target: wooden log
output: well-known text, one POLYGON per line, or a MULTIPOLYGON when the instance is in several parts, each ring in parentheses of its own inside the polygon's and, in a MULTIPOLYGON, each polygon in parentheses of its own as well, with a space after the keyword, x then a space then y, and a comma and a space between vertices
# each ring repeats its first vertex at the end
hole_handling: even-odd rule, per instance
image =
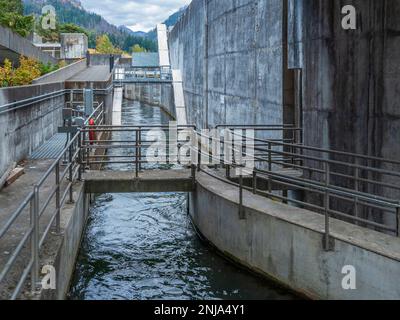
POLYGON ((8 168, 6 171, 0 179, 0 190, 2 189, 11 173, 15 168, 17 164, 16 162, 13 162, 8 168))
POLYGON ((8 186, 15 182, 16 180, 22 176, 25 172, 24 168, 20 167, 18 167, 14 169, 9 176, 6 181, 5 186, 8 186))

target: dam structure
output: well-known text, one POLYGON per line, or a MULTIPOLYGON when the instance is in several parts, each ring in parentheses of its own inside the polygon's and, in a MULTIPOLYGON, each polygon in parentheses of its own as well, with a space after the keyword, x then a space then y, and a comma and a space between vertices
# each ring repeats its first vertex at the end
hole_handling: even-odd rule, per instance
POLYGON ((175 26, 169 31, 163 24, 157 27, 159 53, 131 57, 88 54, 86 58, 71 64, 27 86, 0 89, 0 299, 312 299, 400 299, 400 184, 400 155, 397 87, 400 44, 397 40, 400 23, 396 18, 400 5, 396 1, 350 0, 357 11, 357 29, 343 29, 341 2, 332 0, 193 0, 175 26))

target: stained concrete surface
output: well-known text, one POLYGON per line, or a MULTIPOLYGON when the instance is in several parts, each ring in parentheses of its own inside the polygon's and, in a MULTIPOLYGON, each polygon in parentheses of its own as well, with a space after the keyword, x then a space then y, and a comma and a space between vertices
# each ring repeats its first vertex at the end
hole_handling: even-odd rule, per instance
POLYGON ((110 80, 111 74, 109 65, 103 66, 105 65, 98 65, 94 66, 91 66, 82 71, 68 79, 69 82, 97 82, 106 81, 110 80))
MULTIPOLYGON (((0 191, 0 226, 3 227, 8 220, 18 208, 28 195, 32 192, 35 185, 44 175, 54 160, 29 160, 25 166, 25 174, 14 183, 0 191)), ((29 204, 16 221, 15 221, 6 234, 1 240, 0 245, 0 270, 2 270, 18 244, 26 233, 30 225, 30 215, 29 204)), ((30 258, 29 252, 30 244, 28 240, 28 244, 22 251, 21 257, 17 259, 16 266, 9 274, 5 283, 0 285, 0 299, 7 297, 16 284, 15 280, 19 277, 26 266, 30 258)), ((39 197, 40 208, 42 208, 46 200, 50 194, 55 183, 55 177, 53 173, 45 182, 40 189, 40 199, 39 197)), ((39 233, 41 238, 51 218, 52 213, 55 209, 55 197, 47 209, 40 218, 40 222, 39 233)), ((52 244, 55 238, 61 237, 50 233, 50 238, 45 242, 51 245, 41 253, 46 251, 50 253, 52 244)), ((62 194, 65 189, 67 182, 64 181, 61 188, 62 194)))
POLYGON ((183 170, 146 170, 139 173, 139 177, 136 178, 135 172, 127 171, 123 172, 109 171, 89 171, 84 174, 84 177, 86 185, 86 192, 95 194, 110 193, 143 192, 189 192, 193 190, 191 175, 191 170, 181 169, 183 170))
POLYGON ((329 299, 400 299, 400 283, 396 280, 400 275, 400 239, 353 225, 336 219, 331 219, 331 235, 334 240, 335 246, 332 251, 325 251, 322 246, 324 233, 324 216, 310 211, 293 207, 244 191, 243 201, 246 219, 239 219, 239 193, 237 188, 202 173, 197 176, 197 189, 191 196, 190 212, 195 224, 203 235, 220 250, 236 261, 257 272, 312 298, 329 299), (344 290, 342 286, 343 274, 343 266, 354 266, 356 270, 357 290, 344 290))

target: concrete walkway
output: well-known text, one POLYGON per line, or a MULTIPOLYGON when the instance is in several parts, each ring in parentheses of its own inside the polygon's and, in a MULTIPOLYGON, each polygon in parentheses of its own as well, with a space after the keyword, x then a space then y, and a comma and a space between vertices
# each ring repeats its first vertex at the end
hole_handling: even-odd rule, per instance
POLYGON ((108 66, 98 65, 100 66, 91 66, 67 80, 70 82, 102 82, 107 81, 109 80, 111 76, 110 67, 108 66))
MULTIPOLYGON (((54 161, 52 158, 45 160, 29 160, 25 167, 25 174, 19 178, 16 182, 0 191, 0 228, 1 230, 13 214, 24 201, 28 195, 32 192, 35 185, 44 175, 54 161)), ((14 251, 29 229, 30 223, 30 206, 28 205, 17 220, 12 225, 4 237, 0 240, 0 272, 1 272, 14 251)), ((28 241, 16 263, 17 268, 13 269, 8 275, 6 283, 0 284, 0 299, 8 297, 9 291, 13 289, 16 283, 15 279, 19 279, 30 258, 30 242, 28 241)), ((40 195, 39 202, 41 211, 44 204, 54 187, 55 183, 55 177, 52 173, 40 189, 40 195)), ((42 237, 55 209, 55 196, 51 202, 40 218, 39 235, 42 237)), ((65 180, 61 188, 62 193, 65 189, 67 182, 65 180)), ((64 170, 62 166, 60 170, 64 170)))

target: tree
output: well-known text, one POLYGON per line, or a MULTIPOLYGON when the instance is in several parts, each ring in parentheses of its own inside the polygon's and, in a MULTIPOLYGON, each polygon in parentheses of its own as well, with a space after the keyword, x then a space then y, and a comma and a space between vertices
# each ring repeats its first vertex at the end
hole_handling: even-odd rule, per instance
POLYGON ((114 47, 114 46, 107 35, 103 34, 104 35, 99 36, 96 41, 96 51, 101 54, 122 54, 123 52, 121 49, 117 48, 114 47))
POLYGON ((143 37, 133 36, 134 35, 130 35, 128 36, 127 36, 122 47, 124 49, 122 50, 131 51, 133 47, 137 44, 147 52, 158 52, 157 43, 153 41, 143 37))
POLYGON ((139 44, 135 44, 132 48, 132 52, 136 53, 145 52, 146 52, 146 49, 142 48, 139 44))
POLYGON ((34 16, 23 16, 23 5, 21 0, 0 0, 0 25, 11 29, 19 34, 24 37, 28 36, 32 32, 34 25, 34 16))
POLYGON ((84 29, 72 23, 68 23, 64 24, 61 24, 59 27, 59 32, 62 33, 82 33, 88 36, 89 38, 89 32, 88 32, 84 29))
POLYGON ((23 15, 23 5, 22 0, 0 0, 0 13, 4 14, 5 13, 14 13, 19 15, 23 15))

